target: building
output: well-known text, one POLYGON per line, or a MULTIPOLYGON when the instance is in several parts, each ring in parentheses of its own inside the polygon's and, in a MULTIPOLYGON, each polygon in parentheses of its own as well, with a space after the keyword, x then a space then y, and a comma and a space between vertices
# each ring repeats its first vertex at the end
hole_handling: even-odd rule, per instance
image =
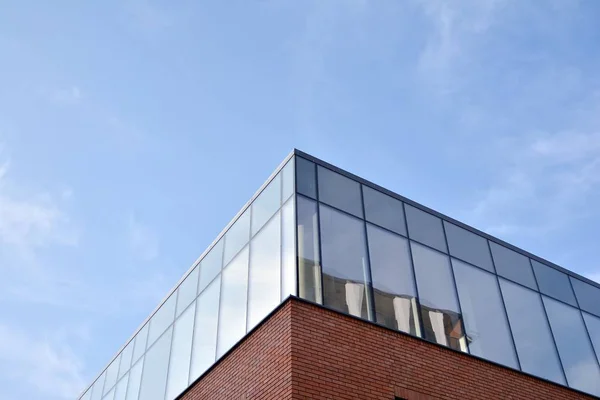
POLYGON ((576 274, 299 151, 294 150, 248 202, 80 397, 84 400, 225 399, 488 399, 575 399, 600 397, 600 285, 576 274))

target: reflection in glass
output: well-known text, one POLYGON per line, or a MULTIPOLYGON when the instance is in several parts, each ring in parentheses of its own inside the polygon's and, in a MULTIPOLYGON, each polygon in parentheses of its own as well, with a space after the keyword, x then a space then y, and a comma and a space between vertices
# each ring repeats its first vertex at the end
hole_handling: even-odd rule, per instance
POLYGON ((572 305, 576 307, 576 303, 572 288, 567 275, 553 268, 540 263, 534 260, 531 260, 539 288, 539 290, 543 293, 572 305))
POLYGON ((494 273, 494 268, 486 239, 482 237, 457 226, 444 221, 444 225, 449 248, 449 254, 460 259, 485 269, 494 273))
POLYGON ((552 335, 544 311, 540 297, 538 293, 503 279, 500 279, 501 290, 505 304, 522 371, 565 385, 565 380, 554 344, 552 335))
POLYGON ((340 212, 328 206, 320 205, 320 219, 323 268, 324 305, 328 306, 348 314, 372 320, 371 310, 370 275, 366 249, 364 225, 363 221, 340 212))
POLYGON ((118 377, 120 378, 130 369, 133 354, 134 344, 135 340, 133 338, 122 351, 118 377))
POLYGON ((468 351, 464 335, 457 297, 453 282, 451 267, 449 258, 445 255, 411 241, 411 246, 419 295, 421 312, 423 323, 424 337, 429 340, 461 351, 468 351))
POLYGON ((140 388, 140 399, 149 400, 164 400, 166 387, 166 383, 171 342, 173 331, 172 325, 156 342, 153 346, 149 348, 145 356, 143 372, 140 388))
POLYGON ((247 331, 251 329, 276 307, 280 301, 281 291, 280 286, 281 282, 280 269, 280 213, 277 213, 253 239, 250 244, 250 265, 249 275, 247 331))
POLYGON ((236 221, 228 230, 225 236, 225 245, 223 265, 227 265, 232 258, 248 243, 250 231, 250 220, 251 208, 249 207, 236 221))
POLYGON ((114 359, 106 370, 106 376, 105 380, 103 393, 106 394, 116 383, 118 376, 118 371, 120 360, 120 354, 115 360, 114 359))
POLYGON ((447 252, 446 243, 441 219, 434 216, 409 205, 405 203, 405 209, 408 228, 408 232, 409 238, 432 247, 441 251, 447 252))
POLYGON ((363 194, 366 220, 405 236, 406 236, 406 227, 402 202, 392 197, 363 185, 363 194))
POLYGON ((318 180, 319 200, 337 208, 362 218, 363 217, 360 187, 359 183, 342 175, 325 168, 318 166, 318 180))
POLYGON ((300 157, 296 157, 296 186, 297 192, 307 196, 311 198, 316 199, 316 168, 315 164, 305 159, 300 157))
POLYGON ((245 247, 231 262, 222 272, 221 302, 219 316, 217 347, 217 358, 219 358, 244 336, 246 329, 246 307, 248 275, 248 247, 245 247))
POLYGON ((201 293, 213 280, 220 272, 222 268, 223 252, 223 239, 220 239, 203 259, 200 264, 199 280, 197 293, 201 293))
POLYGON ((135 363, 144 353, 146 349, 147 339, 148 333, 149 323, 146 323, 142 329, 138 332, 135 338, 135 342, 132 363, 135 363))
POLYGON ((491 274, 452 258, 452 264, 454 271, 457 287, 470 353, 495 362, 517 369, 518 365, 505 311, 495 275, 491 274))
POLYGON ((176 317, 178 317, 196 297, 197 292, 199 269, 198 267, 195 267, 180 285, 177 291, 177 300, 176 317))
POLYGON ((150 321, 150 326, 148 336, 148 347, 150 347, 154 342, 167 328, 174 320, 174 316, 176 303, 176 296, 171 295, 163 304, 159 309, 152 317, 150 321))
POLYGON ((597 357, 600 361, 600 318, 591 315, 584 312, 582 314, 593 345, 597 357))
POLYGON ((579 310, 544 296, 543 299, 559 353, 569 386, 600 397, 600 367, 593 351, 579 310))
POLYGON ((298 250, 298 261, 299 297, 318 303, 322 303, 321 274, 319 251, 318 214, 316 202, 307 199, 301 196, 297 196, 297 213, 298 225, 297 230, 298 250))
POLYGON ((194 333, 192 350, 191 371, 189 382, 193 382, 213 364, 215 360, 217 337, 217 329, 219 306, 220 282, 220 277, 217 277, 198 298, 196 304, 196 312, 194 333))
POLYGON ((490 241, 490 247, 492 252, 497 274, 503 277, 531 288, 537 291, 537 287, 530 263, 529 258, 505 247, 490 241))
POLYGON ((104 381, 105 383, 105 371, 97 380, 93 385, 91 399, 94 400, 102 400, 104 381))
POLYGON ((296 272, 295 251, 294 218, 295 220, 294 209, 294 202, 291 198, 282 208, 281 214, 282 224, 281 230, 282 238, 281 272, 282 276, 281 300, 283 300, 290 295, 296 295, 296 272))
POLYGON ((367 231, 376 316, 376 322, 388 327, 418 336, 421 335, 419 324, 413 273, 407 240, 399 236, 367 223, 367 231))
POLYGON ((114 392, 115 392, 113 388, 111 391, 110 389, 110 392, 103 397, 103 400, 114 400, 114 392))
POLYGON ((119 381, 116 386, 115 391, 114 400, 126 400, 127 388, 128 383, 129 379, 129 375, 127 375, 119 381))
POLYGON ((188 386, 188 382, 190 366, 191 352, 195 310, 195 303, 188 307, 174 325, 173 339, 172 344, 169 367, 167 387, 167 400, 173 399, 183 391, 188 386))
POLYGON ((91 400, 92 393, 92 389, 90 387, 80 398, 80 400, 91 400))
POLYGON ((292 158, 284 167, 281 172, 282 186, 282 194, 281 203, 285 203, 288 198, 292 196, 294 188, 294 158, 292 158))
POLYGON ((144 357, 139 362, 132 367, 129 376, 129 383, 128 383, 126 400, 138 400, 139 396, 140 386, 143 369, 144 357))
POLYGON ((600 289, 596 287, 572 277, 570 277, 579 305, 582 310, 587 311, 600 317, 600 289))
POLYGON ((251 205, 252 211, 252 235, 256 234, 260 229, 279 208, 281 199, 281 179, 280 175, 277 175, 258 196, 251 205))

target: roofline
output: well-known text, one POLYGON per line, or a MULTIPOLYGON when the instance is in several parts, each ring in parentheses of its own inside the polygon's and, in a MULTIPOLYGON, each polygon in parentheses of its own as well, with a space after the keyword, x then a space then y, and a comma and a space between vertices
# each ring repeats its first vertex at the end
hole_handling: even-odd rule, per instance
POLYGON ((298 149, 294 149, 293 154, 299 156, 354 180, 366 186, 384 193, 414 207, 429 213, 498 244, 508 248, 541 263, 549 266, 557 270, 600 289, 600 284, 592 280, 538 256, 473 227, 432 209, 367 180, 313 156, 298 149))

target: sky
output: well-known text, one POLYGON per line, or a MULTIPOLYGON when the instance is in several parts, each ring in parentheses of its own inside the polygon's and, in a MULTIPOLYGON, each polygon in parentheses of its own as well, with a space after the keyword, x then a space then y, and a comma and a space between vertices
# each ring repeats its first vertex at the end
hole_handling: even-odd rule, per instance
POLYGON ((0 399, 73 399, 94 378, 195 260, 294 147, 304 151, 592 279, 600 282, 600 41, 600 2, 569 0, 288 0, 166 1, 152 0, 58 1, 0 0, 0 341, 0 399))

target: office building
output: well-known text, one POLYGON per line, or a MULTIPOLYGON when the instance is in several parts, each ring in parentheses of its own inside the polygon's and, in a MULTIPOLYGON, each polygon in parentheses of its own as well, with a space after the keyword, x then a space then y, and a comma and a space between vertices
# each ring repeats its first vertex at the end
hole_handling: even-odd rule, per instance
POLYGON ((600 397, 600 285, 565 269, 295 149, 248 202, 79 398, 86 400, 265 399, 528 399, 575 399, 600 397))

